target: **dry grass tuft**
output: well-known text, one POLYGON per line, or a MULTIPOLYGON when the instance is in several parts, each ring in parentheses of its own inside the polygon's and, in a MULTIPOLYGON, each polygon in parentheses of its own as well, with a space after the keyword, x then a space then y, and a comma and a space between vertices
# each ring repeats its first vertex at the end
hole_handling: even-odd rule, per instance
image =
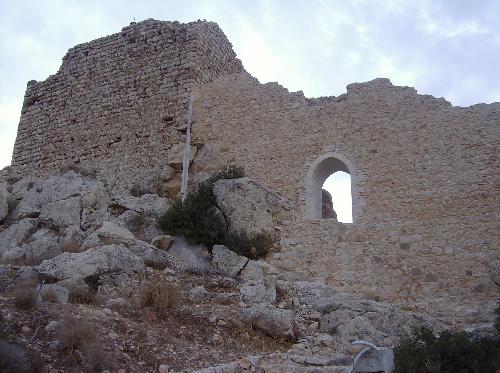
POLYGON ((96 292, 93 292, 89 290, 81 288, 71 290, 69 296, 69 302, 72 303, 84 304, 91 305, 99 304, 96 292))
POLYGON ((37 301, 37 294, 36 289, 33 283, 21 283, 16 286, 13 290, 14 304, 17 308, 24 310, 28 310, 33 308, 37 301))
POLYGON ((61 243, 60 247, 62 252, 77 253, 81 252, 80 251, 80 246, 77 242, 73 241, 65 241, 61 243))
POLYGON ((100 372, 108 368, 108 363, 106 356, 101 347, 96 331, 96 326, 74 317, 66 316, 59 325, 56 331, 57 339, 61 344, 60 350, 64 355, 63 360, 67 366, 72 366, 77 371, 100 372))
POLYGON ((57 339, 61 344, 62 351, 69 352, 76 350, 83 350, 91 348, 96 343, 97 339, 95 328, 87 322, 71 317, 66 317, 60 324, 57 329, 57 339))
POLYGON ((167 282, 166 276, 158 274, 141 286, 139 296, 139 304, 144 307, 153 307, 158 312, 160 316, 164 316, 168 311, 174 308, 179 304, 180 296, 178 289, 173 285, 167 282))
POLYGON ((0 372, 5 373, 34 373, 41 372, 43 368, 40 356, 34 352, 17 343, 10 343, 6 341, 0 340, 0 372))

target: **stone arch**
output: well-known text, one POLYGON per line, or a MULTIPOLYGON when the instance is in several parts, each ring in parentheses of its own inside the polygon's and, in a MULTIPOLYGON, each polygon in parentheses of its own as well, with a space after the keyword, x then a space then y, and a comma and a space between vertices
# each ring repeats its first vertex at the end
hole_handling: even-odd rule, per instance
POLYGON ((353 223, 357 222, 358 218, 358 204, 357 179, 354 167, 351 161, 341 154, 331 151, 317 158, 311 165, 307 173, 305 183, 305 203, 306 207, 305 214, 305 219, 316 220, 321 219, 321 190, 326 179, 335 172, 342 171, 350 174, 351 178, 352 215, 353 223))

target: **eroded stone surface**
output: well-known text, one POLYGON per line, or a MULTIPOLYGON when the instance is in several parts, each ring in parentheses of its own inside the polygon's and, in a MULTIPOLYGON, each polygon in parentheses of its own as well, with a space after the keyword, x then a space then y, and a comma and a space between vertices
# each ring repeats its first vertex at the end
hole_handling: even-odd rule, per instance
POLYGON ((61 280, 71 278, 84 278, 91 275, 96 275, 116 271, 141 271, 144 267, 144 263, 142 259, 135 255, 126 247, 119 245, 109 245, 90 249, 81 253, 64 253, 52 259, 43 261, 37 268, 38 272, 48 275, 61 280))

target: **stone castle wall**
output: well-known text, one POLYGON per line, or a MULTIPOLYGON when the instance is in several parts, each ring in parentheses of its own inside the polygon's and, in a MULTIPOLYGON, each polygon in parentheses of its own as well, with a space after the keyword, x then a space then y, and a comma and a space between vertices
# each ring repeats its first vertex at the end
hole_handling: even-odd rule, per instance
POLYGON ((379 79, 366 83, 349 85, 346 94, 339 97, 307 99, 300 93, 291 93, 275 83, 261 84, 243 74, 234 74, 195 89, 193 136, 207 142, 228 161, 244 166, 248 175, 264 181, 268 186, 294 201, 298 207, 295 219, 282 227, 282 252, 274 255, 271 262, 281 269, 297 273, 303 278, 317 278, 350 292, 358 292, 431 310, 446 310, 448 316, 455 314, 483 320, 490 318, 498 291, 491 275, 499 265, 498 204, 499 186, 498 159, 500 104, 478 105, 467 108, 453 107, 443 99, 419 95, 411 88, 394 86, 387 80, 379 79), (317 159, 333 153, 347 165, 352 177, 354 225, 306 219, 308 206, 307 184, 317 159), (478 309, 486 312, 478 317, 478 309))
POLYGON ((106 177, 115 176, 121 183, 130 184, 167 157, 170 147, 182 142, 187 120, 189 96, 194 83, 207 83, 219 75, 242 70, 242 66, 220 28, 215 23, 199 22, 185 24, 149 20, 126 27, 119 33, 71 48, 63 59, 62 65, 58 72, 43 82, 29 82, 26 93, 13 156, 12 165, 21 176, 30 173, 44 174, 58 169, 68 163, 80 165, 85 169, 96 169, 106 177))
MULTIPOLYGON (((386 79, 350 85, 343 96, 308 99, 300 92, 292 93, 275 83, 261 84, 244 71, 222 31, 214 23, 196 22, 185 25, 149 20, 124 28, 120 33, 72 48, 65 57, 58 73, 43 82, 32 82, 28 85, 13 157, 13 167, 19 175, 50 173, 68 162, 96 169, 102 177, 128 187, 152 170, 164 167, 166 159, 181 158, 190 95, 193 99, 193 153, 198 151, 190 171, 192 175, 229 162, 243 166, 247 174, 292 200, 296 207, 293 218, 282 225, 282 251, 269 258, 273 264, 300 277, 317 278, 343 289, 440 312, 446 312, 483 320, 491 316, 476 313, 483 308, 489 313, 499 290, 492 280, 492 266, 498 265, 499 244, 498 227, 499 163, 498 159, 500 104, 478 105, 467 108, 453 107, 443 99, 420 95, 412 88, 394 86, 386 79), (320 165, 328 168, 336 162, 349 170, 352 178, 354 224, 347 224, 309 219, 315 191, 312 187, 320 165), (332 157, 341 161, 323 163, 332 157)), ((178 168, 170 178, 179 181, 178 168)))

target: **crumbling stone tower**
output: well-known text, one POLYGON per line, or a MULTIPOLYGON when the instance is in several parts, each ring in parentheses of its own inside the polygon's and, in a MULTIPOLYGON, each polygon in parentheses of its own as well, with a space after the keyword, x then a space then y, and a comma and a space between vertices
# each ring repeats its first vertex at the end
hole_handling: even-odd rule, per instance
POLYGON ((21 176, 32 173, 45 174, 58 169, 68 163, 79 164, 87 168, 96 169, 103 175, 114 176, 120 183, 131 184, 133 180, 143 177, 146 170, 157 166, 158 160, 166 158, 172 145, 180 142, 187 123, 188 103, 193 85, 207 83, 222 75, 243 71, 242 64, 236 57, 231 45, 216 23, 196 22, 186 24, 148 20, 140 23, 133 23, 119 33, 71 48, 66 55, 58 72, 42 82, 32 81, 28 83, 12 161, 12 165, 21 176))

